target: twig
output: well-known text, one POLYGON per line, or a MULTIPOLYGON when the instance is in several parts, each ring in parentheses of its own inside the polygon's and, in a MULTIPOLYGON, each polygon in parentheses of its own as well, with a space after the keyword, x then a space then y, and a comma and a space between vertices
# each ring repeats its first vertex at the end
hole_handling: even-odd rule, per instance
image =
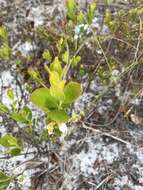
MULTIPOLYGON (((24 156, 26 154, 27 155, 31 154, 35 154, 37 152, 35 151, 27 153, 22 153, 16 156, 24 156)), ((0 160, 5 159, 9 159, 13 157, 14 156, 9 155, 7 156, 0 157, 0 160)))
POLYGON ((130 143, 124 140, 109 133, 100 131, 100 130, 92 128, 93 127, 88 127, 82 122, 83 129, 84 128, 89 130, 93 130, 92 131, 100 134, 100 135, 109 137, 124 144, 129 145, 130 145, 130 143))
POLYGON ((48 174, 51 174, 52 173, 59 168, 59 165, 56 166, 50 170, 49 169, 49 168, 43 171, 39 174, 37 178, 41 177, 43 175, 48 172, 48 174))
MULTIPOLYGON (((121 106, 120 106, 117 112, 114 117, 110 122, 103 124, 92 124, 97 127, 102 127, 112 125, 117 118, 120 112, 121 111, 119 111, 121 106)), ((89 118, 94 114, 95 110, 93 108, 92 112, 90 112, 86 119, 87 122, 89 118)), ((91 126, 92 123, 85 122, 85 124, 90 124, 91 126)))
MULTIPOLYGON (((45 154, 53 152, 59 152, 59 149, 49 149, 51 150, 47 150, 44 152, 43 150, 42 154, 45 154)), ((35 154, 38 152, 36 151, 32 151, 34 152, 22 153, 16 156, 23 156, 21 155, 25 156, 23 155, 35 154)), ((12 155, 7 155, 9 156, 0 157, 0 160, 5 159, 9 159, 13 157, 12 155)))
POLYGON ((98 190, 102 185, 110 180, 113 176, 113 174, 110 175, 105 178, 105 179, 100 182, 94 190, 98 190))

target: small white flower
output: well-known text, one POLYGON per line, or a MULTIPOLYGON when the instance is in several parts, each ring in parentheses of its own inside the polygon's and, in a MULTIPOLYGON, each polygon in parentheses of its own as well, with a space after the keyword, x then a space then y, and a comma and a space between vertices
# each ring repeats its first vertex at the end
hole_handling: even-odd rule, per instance
POLYGON ((76 26, 74 31, 75 33, 75 35, 79 35, 80 33, 80 26, 76 26))
POLYGON ((112 76, 118 76, 120 72, 119 71, 119 70, 114 69, 112 72, 112 76))
POLYGON ((75 35, 74 38, 76 40, 80 37, 77 35, 75 35))
POLYGON ((86 25, 84 24, 80 24, 79 27, 82 28, 86 25))
POLYGON ((96 24, 98 22, 98 18, 96 17, 94 17, 94 19, 92 21, 93 24, 96 24))
POLYGON ((88 30, 88 24, 86 24, 85 23, 84 28, 85 31, 88 30))
POLYGON ((66 134, 68 129, 67 130, 67 125, 65 123, 61 123, 60 125, 59 123, 59 128, 62 133, 65 134, 66 134))
POLYGON ((62 132, 61 136, 60 137, 60 141, 63 142, 65 137, 66 136, 68 131, 67 126, 65 123, 60 123, 62 124, 58 124, 60 125, 58 126, 60 131, 62 132))
POLYGON ((100 26, 98 22, 99 20, 96 16, 92 21, 91 27, 92 26, 94 28, 100 29, 100 26))
POLYGON ((91 31, 89 27, 86 32, 86 34, 89 34, 91 31))

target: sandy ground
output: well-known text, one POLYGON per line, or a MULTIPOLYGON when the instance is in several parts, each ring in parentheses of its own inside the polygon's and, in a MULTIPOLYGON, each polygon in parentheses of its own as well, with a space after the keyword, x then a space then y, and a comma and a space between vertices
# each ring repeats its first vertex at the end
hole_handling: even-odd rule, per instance
MULTIPOLYGON (((16 188, 22 190, 75 190, 143 190, 143 130, 141 126, 134 123, 123 117, 123 114, 118 114, 113 122, 108 122, 108 127, 102 126, 102 122, 96 125, 96 118, 98 122, 98 116, 106 120, 111 112, 116 112, 116 108, 120 106, 120 97, 124 98, 128 92, 121 93, 120 84, 110 90, 106 96, 96 104, 96 112, 94 116, 94 119, 84 123, 79 123, 69 127, 68 133, 66 137, 61 139, 60 145, 51 145, 50 147, 52 151, 38 156, 34 151, 36 150, 32 145, 27 148, 25 143, 24 153, 28 151, 30 154, 19 156, 15 158, 4 159, 0 158, 0 170, 4 169, 11 174, 11 171, 17 174, 24 170, 24 180, 21 184, 17 183, 12 183, 6 190, 11 190, 16 188), (118 98, 116 101, 113 97, 116 94, 118 98)), ((38 26, 48 22, 53 15, 55 9, 57 14, 56 17, 62 16, 60 11, 64 9, 61 1, 53 3, 52 1, 37 0, 31 1, 16 0, 12 2, 7 0, 0 0, 0 18, 3 23, 7 25, 10 31, 10 41, 14 51, 18 50, 25 56, 32 50, 37 47, 20 37, 21 35, 21 31, 20 27, 26 25, 26 23, 32 20, 35 22, 35 26, 38 26), (25 15, 28 10, 30 11, 28 16, 25 15)), ((11 86, 15 91, 18 99, 21 100, 23 93, 27 98, 26 85, 22 85, 22 78, 16 74, 14 62, 6 63, 0 61, 0 91, 2 100, 6 105, 10 104, 9 100, 6 95, 6 89, 11 86)), ((74 111, 83 110, 86 108, 91 106, 93 97, 104 90, 104 88, 101 84, 97 82, 97 78, 92 80, 89 90, 83 94, 81 98, 74 104, 74 111)), ((1 136, 10 130, 4 126, 3 118, 0 116, 1 124, 1 136)), ((138 99, 135 99, 130 101, 132 105, 140 106, 142 100, 138 99)), ((19 129, 15 126, 9 131, 15 133, 19 129)), ((0 157, 3 157, 4 150, 1 148, 0 157)), ((37 112, 34 110, 37 115, 42 114, 37 112)))

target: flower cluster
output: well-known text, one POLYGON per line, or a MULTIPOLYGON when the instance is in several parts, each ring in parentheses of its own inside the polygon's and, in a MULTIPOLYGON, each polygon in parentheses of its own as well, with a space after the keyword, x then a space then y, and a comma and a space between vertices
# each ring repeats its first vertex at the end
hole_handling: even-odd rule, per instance
POLYGON ((74 32, 75 36, 74 34, 74 39, 78 39, 82 37, 84 33, 85 34, 88 35, 90 33, 90 29, 88 24, 82 24, 75 26, 74 32))

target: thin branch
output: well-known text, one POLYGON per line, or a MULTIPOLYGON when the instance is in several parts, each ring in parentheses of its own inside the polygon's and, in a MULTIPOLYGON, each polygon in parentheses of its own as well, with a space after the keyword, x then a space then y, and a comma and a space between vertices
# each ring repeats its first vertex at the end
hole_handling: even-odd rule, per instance
POLYGON ((112 174, 108 176, 99 183, 95 189, 96 190, 98 190, 101 186, 109 181, 113 176, 113 174, 112 174))
POLYGON ((100 130, 92 128, 93 127, 88 127, 85 125, 86 123, 84 125, 83 121, 82 124, 83 128, 90 130, 99 134, 103 136, 106 136, 111 138, 124 144, 129 145, 130 145, 130 143, 124 140, 109 133, 100 131, 100 130))

